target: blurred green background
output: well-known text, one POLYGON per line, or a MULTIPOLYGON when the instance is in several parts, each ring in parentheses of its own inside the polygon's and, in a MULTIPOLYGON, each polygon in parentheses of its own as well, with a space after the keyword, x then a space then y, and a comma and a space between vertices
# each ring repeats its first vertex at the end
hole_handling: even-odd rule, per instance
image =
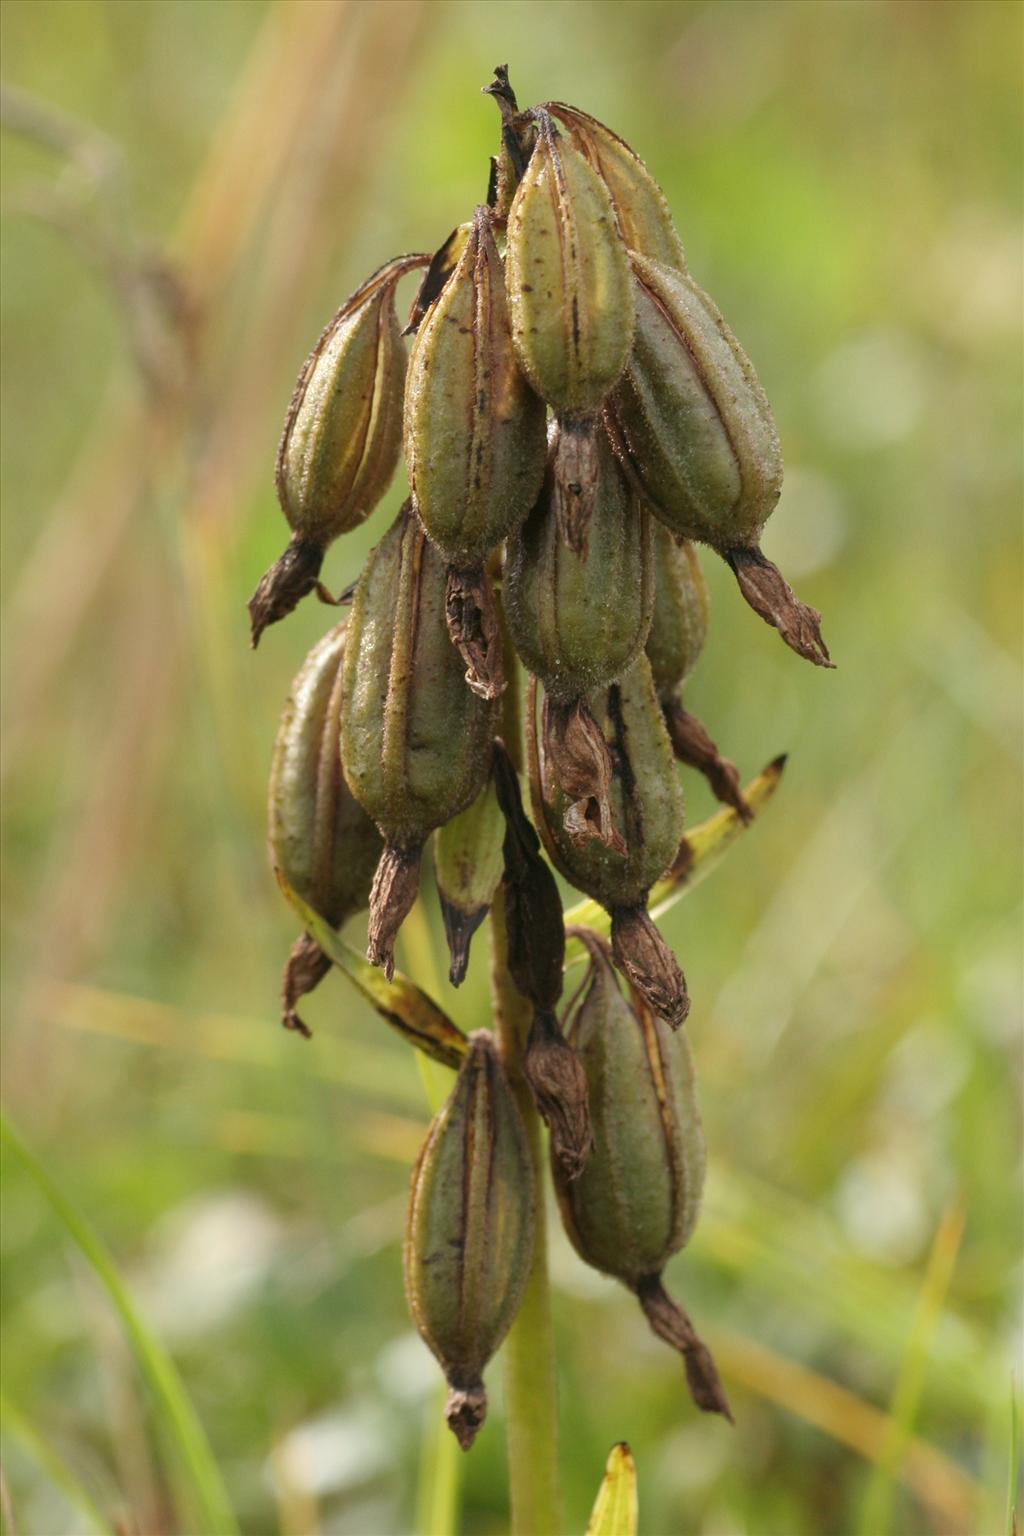
MULTIPOLYGON (((701 1422, 686 1401, 679 1362, 651 1338, 630 1296, 582 1267, 556 1230, 553 1253, 567 1531, 582 1531, 610 1444, 633 1445, 646 1535, 929 1532, 989 1536, 1006 1529, 1020 1206, 1021 16, 1016 3, 281 3, 254 0, 4 0, 3 429, 5 1108, 61 1189, 102 1235, 133 1298, 180 1368, 246 1536, 421 1532, 437 1459, 438 1374, 406 1314, 398 1257, 408 1171, 429 1112, 421 1068, 335 974, 308 1003, 311 1045, 277 1027, 278 970, 295 929, 266 867, 263 785, 288 680, 330 616, 310 601, 250 653, 244 601, 285 540, 271 480, 277 436, 296 372, 320 326, 362 277, 394 252, 435 246, 484 194, 498 116, 478 89, 505 58, 522 102, 564 97, 607 121, 636 146, 667 191, 691 263, 753 356, 780 423, 788 479, 764 547, 824 618, 835 674, 802 665, 742 603, 724 566, 705 560, 714 602, 710 644, 687 698, 747 778, 781 749, 791 756, 779 796, 719 872, 665 922, 686 966, 711 1165, 705 1213, 692 1247, 668 1271, 717 1352, 739 1424, 701 1422)), ((110 1307, 19 1158, 6 1154, 3 1191, 5 1451, 8 1529, 51 1536, 88 1529, 82 1493, 125 1535, 194 1529, 180 1470, 110 1307)), ((507 1528, 500 1363, 493 1364, 491 1420, 458 1473, 463 1532, 507 1528)), ((489 1021, 484 942, 458 995, 441 981, 439 922, 430 901, 406 932, 398 959, 469 1028, 489 1021)), ((369 524, 331 550, 325 575, 335 589, 352 580, 401 496, 397 485, 369 524)), ((712 809, 703 784, 687 779, 693 819, 712 809)))

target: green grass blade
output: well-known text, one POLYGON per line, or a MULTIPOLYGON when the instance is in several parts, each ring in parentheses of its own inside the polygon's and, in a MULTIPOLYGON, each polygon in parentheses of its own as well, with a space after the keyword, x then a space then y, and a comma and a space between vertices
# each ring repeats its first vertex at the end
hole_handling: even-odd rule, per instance
POLYGON ((638 1528, 638 1494, 635 1462, 628 1445, 623 1442, 614 1446, 608 1457, 602 1482, 587 1527, 586 1536, 636 1536, 638 1528))
POLYGON ((7 1396, 0 1391, 0 1425, 20 1443, 23 1450, 45 1476, 63 1495, 66 1500, 82 1517, 90 1530, 101 1536, 114 1536, 114 1528, 105 1518, 82 1483, 66 1463, 48 1444, 7 1396))
POLYGON ((4 1116, 0 1116, 0 1137, 7 1148, 16 1155, 46 1199, 65 1232, 86 1259, 106 1291, 128 1334, 140 1370, 150 1389, 159 1424, 176 1451, 188 1482, 203 1536, 236 1536, 238 1529, 228 1497, 201 1424, 170 1357, 139 1315, 104 1244, 65 1196, 4 1116))
POLYGON ((1016 1380, 1011 1378, 1010 1403, 1010 1440, 1006 1527, 1007 1536, 1018 1536, 1017 1507, 1020 1484, 1020 1451, 1019 1410, 1016 1380))
POLYGON ((890 1527, 894 1489, 903 1456, 912 1434, 927 1371, 932 1337, 941 1315, 962 1239, 966 1213, 962 1206, 954 1205, 946 1210, 936 1232, 918 1302, 893 1394, 890 1412, 891 1431, 884 1453, 873 1467, 864 1499, 859 1529, 862 1536, 882 1536, 890 1527))
POLYGON ((457 1528, 459 1493, 459 1448, 445 1421, 444 1410, 447 1388, 442 1384, 430 1397, 427 1410, 428 1420, 423 1437, 418 1476, 416 1504, 416 1536, 437 1536, 441 1533, 454 1533, 457 1528))

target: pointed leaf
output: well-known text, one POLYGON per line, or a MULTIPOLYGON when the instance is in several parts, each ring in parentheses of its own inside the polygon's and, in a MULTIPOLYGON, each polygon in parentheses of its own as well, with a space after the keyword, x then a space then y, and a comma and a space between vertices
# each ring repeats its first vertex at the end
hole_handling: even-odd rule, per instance
POLYGON ((390 983, 381 970, 373 966, 293 890, 281 872, 277 870, 278 881, 286 898, 295 910, 307 931, 335 966, 343 972, 388 1024, 420 1051, 446 1066, 457 1069, 467 1049, 466 1037, 429 996, 409 978, 396 970, 390 983))
MULTIPOLYGON (((716 868, 729 849, 747 828, 736 811, 730 807, 721 810, 689 831, 683 838, 675 866, 676 872, 657 883, 650 892, 649 905, 651 916, 657 918, 669 910, 716 868)), ((744 788, 744 797, 755 819, 773 795, 779 784, 786 760, 784 755, 775 759, 744 788)), ((586 927, 605 937, 610 934, 610 916, 595 900, 585 899, 565 912, 565 927, 586 927)), ((578 939, 570 938, 566 950, 566 969, 585 960, 586 952, 578 939)))
POLYGON ((586 1536, 636 1536, 638 1528, 638 1501, 636 1467, 630 1448, 624 1441, 613 1447, 608 1458, 603 1479, 587 1527, 586 1536))

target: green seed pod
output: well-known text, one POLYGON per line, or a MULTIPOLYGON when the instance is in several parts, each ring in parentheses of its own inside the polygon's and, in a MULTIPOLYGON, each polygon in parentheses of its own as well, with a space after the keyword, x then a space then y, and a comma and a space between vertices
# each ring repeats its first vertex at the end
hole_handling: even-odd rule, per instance
POLYGON ((449 639, 445 616, 446 568, 407 503, 384 539, 371 552, 354 593, 343 668, 341 754, 344 773, 352 793, 381 830, 386 842, 372 889, 368 958, 392 974, 394 937, 416 896, 422 845, 429 834, 468 806, 482 789, 490 766, 494 707, 465 686, 461 659, 449 639))
POLYGON ((639 157, 623 139, 586 112, 561 102, 547 103, 547 109, 564 127, 570 141, 600 176, 610 194, 623 241, 630 249, 682 271, 687 270, 683 248, 664 194, 639 157))
POLYGON ((303 367, 292 396, 277 456, 276 485, 280 504, 293 531, 293 540, 279 561, 264 575, 249 604, 254 646, 266 626, 286 616, 307 593, 316 588, 326 602, 332 599, 317 583, 324 552, 334 539, 367 518, 390 484, 400 457, 406 356, 394 302, 395 287, 402 276, 430 259, 420 254, 393 259, 368 279, 346 302, 325 329, 303 367))
POLYGON ((707 589, 694 545, 675 536, 663 525, 655 523, 657 586, 654 614, 646 648, 654 682, 662 704, 667 729, 677 760, 701 771, 717 798, 735 809, 745 823, 753 816, 744 798, 735 766, 722 756, 700 719, 684 708, 680 690, 702 651, 707 631, 709 599, 707 589))
POLYGON ((410 361, 405 393, 405 452, 415 508, 426 530, 449 563, 460 569, 475 568, 523 520, 535 500, 543 477, 546 450, 545 407, 520 373, 510 333, 504 275, 485 207, 478 209, 456 268, 420 326, 410 361))
POLYGON ((537 113, 538 139, 509 211, 506 268, 513 337, 522 368, 534 390, 558 412, 591 417, 598 410, 625 367, 632 342, 634 298, 628 254, 620 236, 612 203, 604 183, 578 152, 558 134, 547 113, 537 113))
POLYGON ((703 649, 707 633, 709 601, 707 588, 696 551, 690 541, 677 538, 662 523, 654 522, 656 589, 653 616, 645 648, 656 690, 663 700, 688 678, 703 649))
POLYGON ((434 833, 434 858, 435 876, 451 961, 450 981, 458 987, 465 978, 472 936, 485 918, 502 876, 505 823, 498 803, 493 780, 489 780, 472 804, 434 833))
POLYGON ((606 794, 617 837, 580 839, 566 823, 566 813, 572 809, 571 793, 550 750, 548 729, 537 734, 535 685, 531 685, 527 716, 529 736, 531 790, 535 820, 553 863, 574 886, 603 904, 612 916, 612 934, 616 963, 660 1015, 676 1027, 685 1019, 689 1006, 684 976, 646 912, 647 892, 673 860, 684 831, 684 802, 672 751, 646 657, 641 655, 617 682, 588 702, 610 760, 611 772, 606 794))
POLYGON ((519 1112, 489 1033, 474 1034, 451 1096, 434 1119, 413 1172, 404 1253, 406 1295, 416 1328, 441 1365, 449 1385, 446 1419, 464 1451, 470 1447, 487 1413, 482 1371, 506 1335, 520 1305, 530 1266, 535 1218, 535 1183, 530 1153, 519 1112))
MULTIPOLYGON (((269 844, 272 862, 295 891, 336 929, 367 905, 373 874, 383 845, 376 827, 350 793, 341 772, 339 753, 342 663, 347 628, 342 622, 312 649, 292 684, 274 748, 269 787, 269 844)), ((294 943, 282 979, 283 1024, 287 1027, 309 1034, 295 1010, 297 999, 314 988, 330 968, 330 961, 307 934, 294 943)))
POLYGON ((592 958, 587 989, 566 1032, 584 1067, 595 1143, 586 1167, 572 1180, 553 1159, 552 1171, 565 1230, 584 1262, 614 1277, 636 1293, 654 1331, 683 1352, 691 1394, 699 1407, 731 1416, 714 1364, 685 1314, 665 1293, 660 1277, 670 1257, 685 1246, 696 1225, 704 1179, 705 1147, 695 1092, 693 1064, 685 1037, 673 1037, 635 995, 632 1007, 621 994, 604 947, 594 935, 579 930, 592 958))
POLYGON ((509 539, 503 581, 503 600, 511 637, 527 668, 542 680, 547 693, 557 698, 573 698, 606 686, 622 674, 643 647, 651 624, 655 590, 653 536, 650 520, 640 498, 627 486, 602 432, 599 439, 599 478, 591 518, 587 553, 578 555, 562 540, 552 505, 553 483, 549 474, 545 490, 526 523, 509 539))
POLYGON ((759 536, 778 499, 782 481, 782 460, 778 436, 770 408, 752 365, 710 298, 684 273, 636 253, 632 257, 636 278, 636 338, 629 364, 609 403, 607 419, 616 449, 659 517, 678 535, 712 545, 732 567, 746 599, 798 653, 821 665, 830 663, 819 629, 820 615, 798 602, 778 571, 758 550, 759 536))

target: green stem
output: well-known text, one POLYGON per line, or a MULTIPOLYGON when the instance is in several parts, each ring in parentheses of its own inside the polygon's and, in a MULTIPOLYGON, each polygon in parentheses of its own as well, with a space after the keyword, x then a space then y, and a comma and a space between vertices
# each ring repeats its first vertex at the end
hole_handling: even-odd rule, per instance
POLYGON ((499 1046, 526 1127, 537 1184, 537 1213, 531 1269, 522 1305, 503 1347, 505 1379, 512 1536, 560 1536, 562 1528, 558 1462, 558 1429, 554 1339, 549 1280, 545 1198, 545 1163, 540 1121, 520 1068, 522 1052, 531 1019, 531 1007, 517 992, 507 971, 503 897, 499 889, 492 908, 492 987, 499 1046))

